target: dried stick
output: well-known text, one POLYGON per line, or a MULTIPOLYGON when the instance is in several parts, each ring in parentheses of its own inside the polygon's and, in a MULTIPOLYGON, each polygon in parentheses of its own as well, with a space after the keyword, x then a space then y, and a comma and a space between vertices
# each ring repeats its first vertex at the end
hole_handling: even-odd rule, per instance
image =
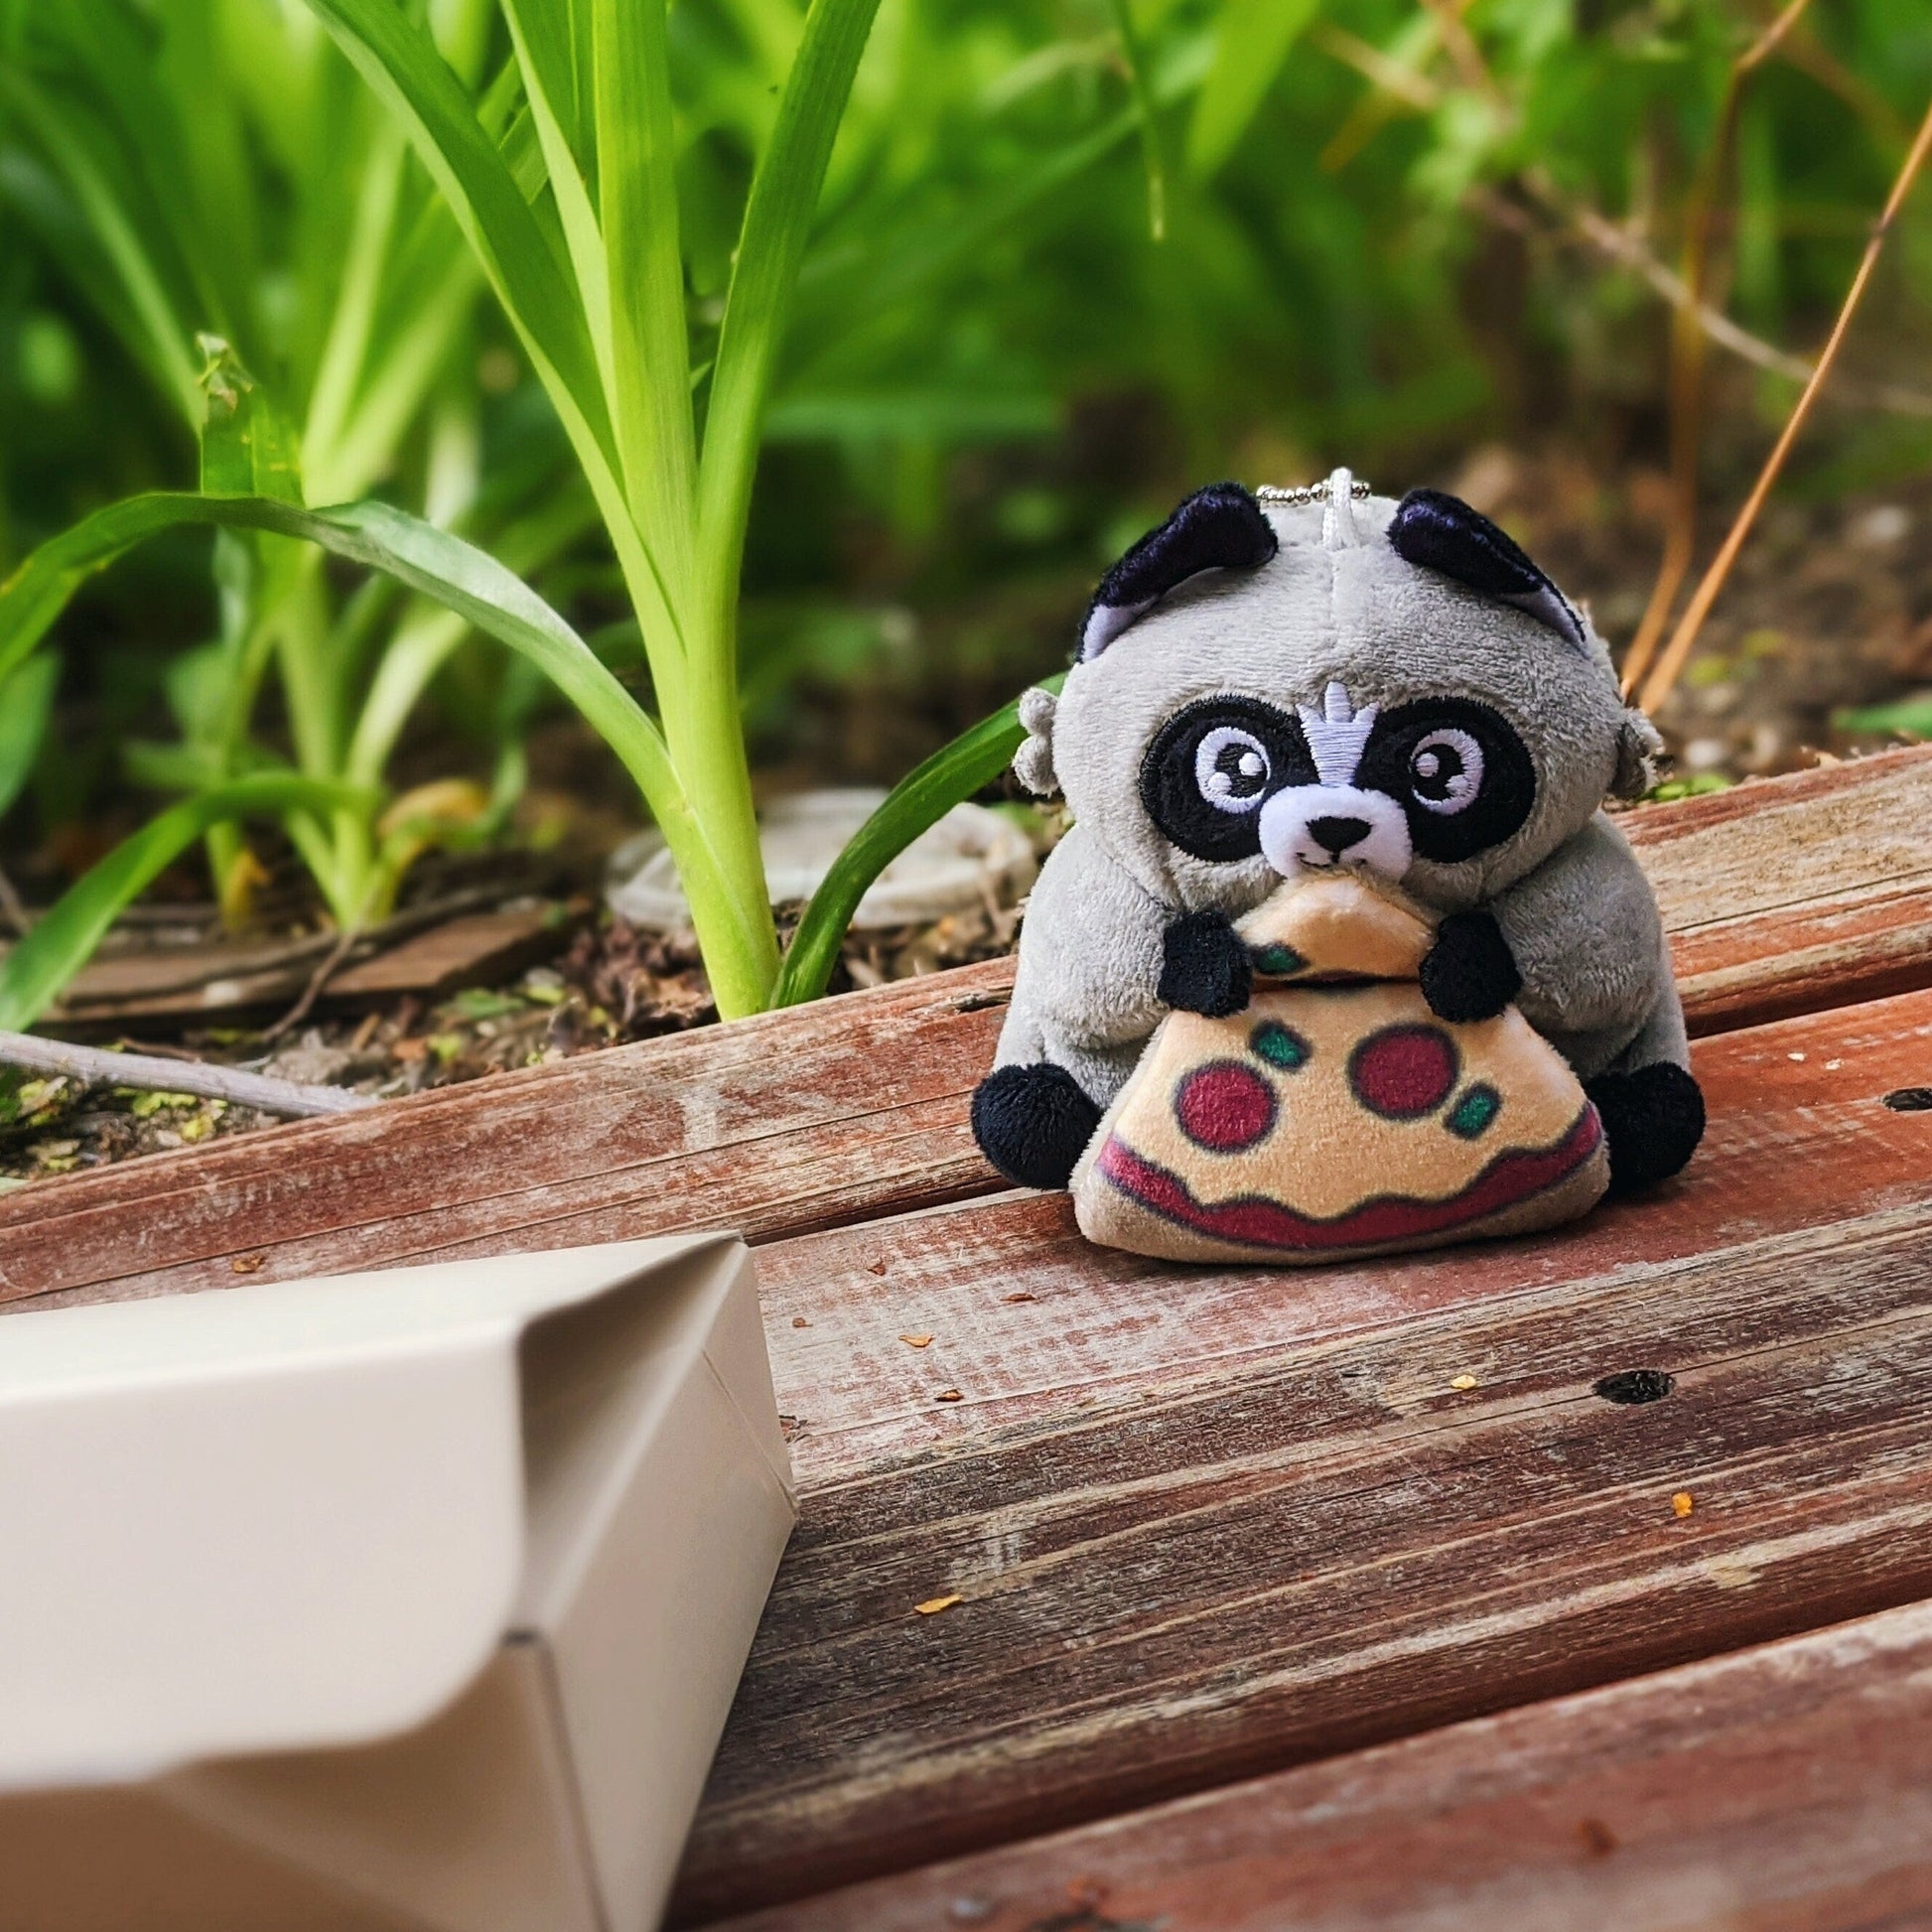
POLYGON ((1622 684, 1626 697, 1648 668, 1695 556, 1702 426, 1706 335, 1695 313, 1706 301, 1715 213, 1731 168, 1743 94, 1748 77, 1782 42, 1811 2, 1791 0, 1778 16, 1729 67, 1717 132, 1693 192, 1682 276, 1687 300, 1673 307, 1669 356, 1670 515, 1657 579, 1625 659, 1622 684))
POLYGON ((371 1098, 345 1089, 301 1084, 213 1064, 89 1047, 19 1033, 0 1031, 0 1063, 40 1074, 75 1079, 87 1085, 110 1085, 214 1098, 282 1117, 307 1117, 351 1112, 373 1104, 371 1098))
POLYGON ((1669 694, 1780 472, 1837 357, 1896 216, 1932 147, 1932 109, 1930 105, 1895 180, 1811 379, 1800 396, 1754 485, 1639 694, 1639 707, 1654 715, 1669 694))

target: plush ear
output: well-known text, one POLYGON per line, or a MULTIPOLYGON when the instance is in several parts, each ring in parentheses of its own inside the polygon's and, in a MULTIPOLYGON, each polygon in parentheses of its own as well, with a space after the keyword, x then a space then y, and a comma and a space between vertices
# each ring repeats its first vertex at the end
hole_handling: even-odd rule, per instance
POLYGON ((1549 578, 1501 528, 1460 499, 1440 491, 1416 488, 1403 497, 1388 530, 1390 543, 1407 561, 1453 578, 1481 594, 1515 606, 1554 630, 1579 648, 1587 648, 1587 635, 1581 619, 1549 578))
POLYGON ((1255 568, 1274 557, 1279 540, 1255 497, 1237 483, 1223 483, 1200 489, 1185 499, 1162 526, 1141 539, 1106 573, 1082 621, 1079 660, 1090 661, 1160 600, 1189 578, 1212 568, 1255 568))
POLYGON ((1612 795, 1625 800, 1641 798, 1655 782, 1655 760, 1663 749, 1663 740, 1657 729, 1641 711, 1626 708, 1619 725, 1616 765, 1611 784, 1612 795))
POLYGON ((1051 737, 1057 702, 1053 693, 1034 686, 1022 695, 1018 707, 1018 716, 1027 736, 1012 759, 1012 769, 1022 785, 1036 796, 1047 797, 1058 791, 1059 785, 1053 763, 1051 737))

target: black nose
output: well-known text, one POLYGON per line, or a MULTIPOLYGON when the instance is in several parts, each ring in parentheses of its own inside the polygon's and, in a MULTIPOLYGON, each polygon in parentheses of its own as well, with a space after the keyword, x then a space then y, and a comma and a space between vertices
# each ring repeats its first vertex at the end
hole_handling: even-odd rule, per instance
POLYGON ((1308 829, 1311 837, 1334 857, 1368 836, 1371 829, 1369 822, 1356 817, 1322 816, 1309 820, 1308 829))

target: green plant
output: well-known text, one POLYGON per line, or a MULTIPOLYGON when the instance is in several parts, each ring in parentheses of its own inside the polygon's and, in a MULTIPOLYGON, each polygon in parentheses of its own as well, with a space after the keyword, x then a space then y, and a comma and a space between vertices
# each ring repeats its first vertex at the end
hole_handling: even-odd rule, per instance
MULTIPOLYGON (((394 130, 326 40, 258 0, 161 0, 146 14, 118 0, 74 0, 72 7, 14 9, 15 59, 0 68, 7 134, 0 179, 46 248, 199 439, 203 493, 302 502, 305 485, 328 499, 360 492, 406 459, 435 520, 483 529, 524 569, 539 566, 588 528, 595 514, 583 491, 553 486, 560 455, 541 435, 533 459, 512 453, 482 478, 473 315, 483 283, 455 226, 394 130), (210 81, 236 118, 207 113, 210 81)), ((170 663, 163 689, 180 738, 123 747, 130 777, 188 798, 137 837, 151 855, 159 832, 207 839, 218 895, 238 917, 257 873, 239 823, 243 811, 268 811, 304 858, 338 925, 349 931, 386 913, 406 866, 429 845, 475 841, 500 818, 521 779, 514 708, 503 713, 492 797, 472 782, 442 781, 394 798, 382 775, 400 734, 431 681, 471 632, 460 617, 374 586, 343 599, 323 574, 315 547, 236 529, 215 538, 218 635, 170 663), (271 686, 290 732, 293 767, 257 739, 258 719, 271 686), (252 781, 279 774, 311 781, 278 789, 252 781)), ((123 502, 94 513, 30 556, 0 594, 0 665, 37 704, 15 717, 0 752, 15 787, 32 754, 28 718, 45 719, 56 659, 35 649, 72 589, 153 521, 123 502)), ((473 0, 442 12, 447 49, 474 69, 483 8, 473 0)), ((98 870, 73 891, 94 905, 107 886, 150 876, 139 868, 98 870)), ((78 945, 98 921, 50 917, 48 928, 78 945)), ((86 956, 69 946, 67 974, 86 956)))

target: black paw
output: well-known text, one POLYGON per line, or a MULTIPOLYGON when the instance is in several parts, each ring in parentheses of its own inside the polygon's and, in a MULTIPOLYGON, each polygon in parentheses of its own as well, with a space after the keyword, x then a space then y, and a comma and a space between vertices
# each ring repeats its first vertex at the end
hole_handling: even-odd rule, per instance
POLYGON ((1654 1062, 1629 1073, 1608 1073, 1585 1084, 1601 1120, 1608 1149, 1611 1194, 1627 1194, 1672 1176, 1685 1167, 1701 1140, 1706 1124, 1705 1104, 1698 1083, 1687 1070, 1671 1062, 1654 1062))
POLYGON ((1223 913, 1207 910, 1184 914, 1167 925, 1164 935, 1164 963, 1157 990, 1159 999, 1170 1008, 1219 1019, 1239 1012, 1249 1004, 1253 971, 1247 946, 1223 913))
POLYGON ((986 1159, 1006 1177, 1022 1185, 1047 1189, 1064 1188, 1099 1120, 1100 1110, 1066 1070, 1047 1061, 1030 1065, 1011 1065, 997 1069, 977 1086, 970 1105, 973 1135, 986 1159))
POLYGON ((1435 942, 1420 966, 1419 981, 1428 1006, 1439 1018, 1454 1023, 1481 1021, 1498 1016, 1522 988, 1522 978, 1498 924, 1490 913, 1478 911, 1449 914, 1440 924, 1435 942))

